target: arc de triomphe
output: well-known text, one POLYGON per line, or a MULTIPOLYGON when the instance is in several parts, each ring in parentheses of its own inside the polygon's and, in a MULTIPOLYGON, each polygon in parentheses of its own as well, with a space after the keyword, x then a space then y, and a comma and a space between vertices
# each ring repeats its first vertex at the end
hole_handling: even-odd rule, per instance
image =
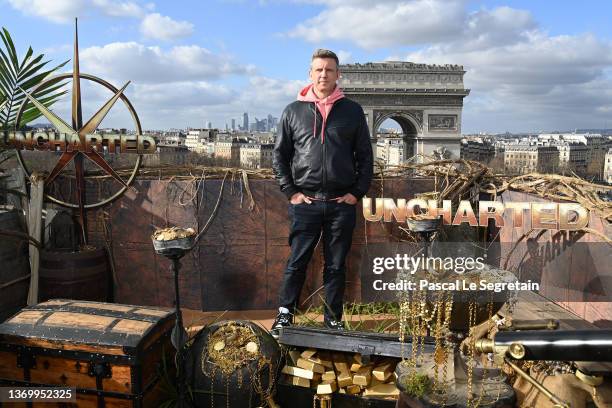
POLYGON ((377 130, 384 121, 390 118, 396 121, 402 128, 406 149, 406 159, 418 154, 433 155, 434 151, 446 151, 446 157, 458 159, 460 146, 463 99, 471 90, 464 88, 463 79, 465 72, 460 65, 432 65, 407 62, 382 62, 384 63, 346 64, 340 66, 341 77, 340 84, 346 96, 361 104, 366 115, 373 143, 376 144, 377 130))

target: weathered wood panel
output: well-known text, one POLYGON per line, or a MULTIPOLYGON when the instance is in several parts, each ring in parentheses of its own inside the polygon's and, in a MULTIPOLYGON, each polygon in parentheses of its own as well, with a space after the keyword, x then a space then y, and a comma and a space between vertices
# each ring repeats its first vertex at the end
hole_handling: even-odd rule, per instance
MULTIPOLYGON (((231 309, 235 310, 268 309, 277 307, 278 291, 289 252, 288 241, 289 230, 288 203, 274 180, 250 180, 249 185, 257 206, 253 211, 249 211, 247 194, 238 181, 231 182, 228 178, 218 212, 197 248, 182 259, 179 280, 182 305, 187 308, 210 311, 231 309)), ((155 226, 162 227, 173 225, 201 228, 209 218, 219 195, 221 179, 208 179, 197 190, 187 182, 162 180, 140 180, 135 185, 137 193, 131 191, 112 204, 109 210, 116 279, 115 298, 116 302, 172 306, 174 301, 173 278, 168 261, 154 254, 150 238, 155 226)), ((359 300, 361 291, 359 271, 362 251, 368 243, 389 242, 391 226, 383 223, 366 223, 361 215, 362 207, 357 205, 357 224, 353 238, 353 244, 347 263, 346 300, 359 300)), ((386 197, 411 199, 415 193, 431 190, 431 180, 388 180, 382 186, 378 179, 373 182, 370 196, 377 196, 383 190, 386 197)), ((303 301, 322 286, 323 250, 317 247, 309 266, 302 296, 303 301)), ((311 299, 318 304, 320 298, 316 295, 311 299)))
MULTIPOLYGON (((504 219, 506 225, 500 230, 501 256, 507 264, 507 269, 515 272, 519 278, 540 282, 540 294, 580 317, 601 327, 612 327, 612 269, 610 265, 612 261, 612 252, 609 245, 596 235, 577 231, 541 230, 531 231, 531 220, 526 216, 522 227, 514 227, 510 219, 511 214, 506 212, 504 219), (519 239, 522 243, 516 244, 519 239)), ((525 193, 509 191, 503 193, 501 199, 505 202, 542 202, 547 200, 525 193)), ((612 236, 612 225, 599 217, 591 214, 589 227, 609 237, 612 236)))
MULTIPOLYGON (((274 180, 250 180, 250 188, 257 205, 254 211, 249 211, 247 194, 238 181, 231 182, 228 178, 218 213, 198 247, 184 258, 179 280, 183 307, 208 311, 232 309, 236 310, 269 309, 277 307, 277 297, 289 251, 288 243, 289 225, 287 201, 274 180)), ((221 179, 207 179, 198 190, 185 181, 141 180, 135 183, 135 191, 128 192, 109 208, 113 252, 115 256, 116 276, 115 301, 125 303, 172 306, 174 301, 173 278, 168 261, 154 254, 150 238, 155 226, 181 225, 201 228, 208 219, 216 202, 221 185, 221 179)), ((562 257, 566 248, 577 242, 599 242, 595 235, 576 232, 536 231, 508 256, 513 243, 530 230, 529 217, 521 228, 507 226, 488 235, 497 238, 502 244, 500 254, 509 267, 525 279, 532 278, 555 284, 542 284, 542 294, 569 302, 579 294, 569 292, 570 288, 579 292, 595 278, 607 264, 590 264, 588 259, 575 256, 553 271, 542 267, 549 259, 562 257), (560 292, 561 281, 565 292, 560 292), (535 252, 528 254, 531 247, 535 252)), ((387 223, 365 223, 358 205, 358 220, 348 261, 346 300, 360 300, 361 284, 359 273, 362 252, 370 244, 394 241, 397 228, 387 223)), ((417 193, 432 190, 432 179, 387 179, 374 181, 369 195, 411 199, 417 193)), ((302 296, 303 301, 322 286, 323 255, 321 248, 317 248, 308 269, 302 296)), ((586 303, 588 298, 571 309, 591 321, 604 321, 612 312, 612 308, 601 302, 586 303)), ((507 191, 501 198, 505 201, 542 201, 538 197, 507 191)), ((610 237, 612 228, 597 217, 592 217, 590 226, 610 237)), ((479 232, 475 231, 468 239, 475 239, 479 232)), ((316 305, 320 303, 316 294, 312 299, 316 305)))

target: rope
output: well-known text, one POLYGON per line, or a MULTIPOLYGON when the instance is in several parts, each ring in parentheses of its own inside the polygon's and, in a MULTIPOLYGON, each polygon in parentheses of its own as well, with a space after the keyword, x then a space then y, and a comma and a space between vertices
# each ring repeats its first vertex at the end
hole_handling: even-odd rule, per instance
POLYGON ((226 179, 229 172, 227 171, 224 176, 220 187, 219 195, 216 202, 215 206, 209 218, 201 230, 199 231, 194 240, 194 244, 189 248, 189 250, 193 249, 201 238, 204 233, 206 232, 217 213, 223 194, 226 179))

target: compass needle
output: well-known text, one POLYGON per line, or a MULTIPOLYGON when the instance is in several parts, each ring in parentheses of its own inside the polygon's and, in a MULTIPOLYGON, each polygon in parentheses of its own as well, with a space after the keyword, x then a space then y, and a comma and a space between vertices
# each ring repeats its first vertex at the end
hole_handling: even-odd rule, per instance
POLYGON ((97 151, 93 150, 85 154, 88 158, 109 174, 116 180, 128 189, 128 185, 104 159, 97 151))
POLYGON ((80 82, 79 54, 78 39, 78 23, 75 17, 75 35, 74 46, 72 82, 72 123, 74 130, 80 129, 82 125, 81 91, 80 82))
POLYGON ((26 91, 20 88, 30 102, 43 114, 60 133, 64 133, 67 135, 75 134, 75 130, 54 113, 38 101, 31 95, 26 91))
POLYGON ((79 136, 84 136, 96 130, 99 125, 118 99, 120 98, 123 92, 129 84, 130 82, 129 80, 122 88, 117 91, 114 96, 109 99, 89 120, 79 131, 79 136))
POLYGON ((74 157, 77 152, 72 151, 70 152, 64 152, 49 175, 45 180, 45 186, 47 186, 53 182, 53 181, 70 162, 74 157))

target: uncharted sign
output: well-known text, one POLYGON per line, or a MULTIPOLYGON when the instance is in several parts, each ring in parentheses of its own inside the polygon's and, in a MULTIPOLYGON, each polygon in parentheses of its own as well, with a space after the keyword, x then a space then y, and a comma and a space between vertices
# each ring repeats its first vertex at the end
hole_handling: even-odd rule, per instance
POLYGON ((71 152, 76 151, 86 153, 96 150, 96 152, 121 153, 150 154, 156 152, 156 143, 153 137, 144 135, 108 134, 88 134, 82 137, 76 132, 71 134, 61 133, 52 131, 46 132, 16 131, 14 132, 4 132, 1 136, 7 141, 9 145, 21 150, 31 150, 61 152, 71 152))

